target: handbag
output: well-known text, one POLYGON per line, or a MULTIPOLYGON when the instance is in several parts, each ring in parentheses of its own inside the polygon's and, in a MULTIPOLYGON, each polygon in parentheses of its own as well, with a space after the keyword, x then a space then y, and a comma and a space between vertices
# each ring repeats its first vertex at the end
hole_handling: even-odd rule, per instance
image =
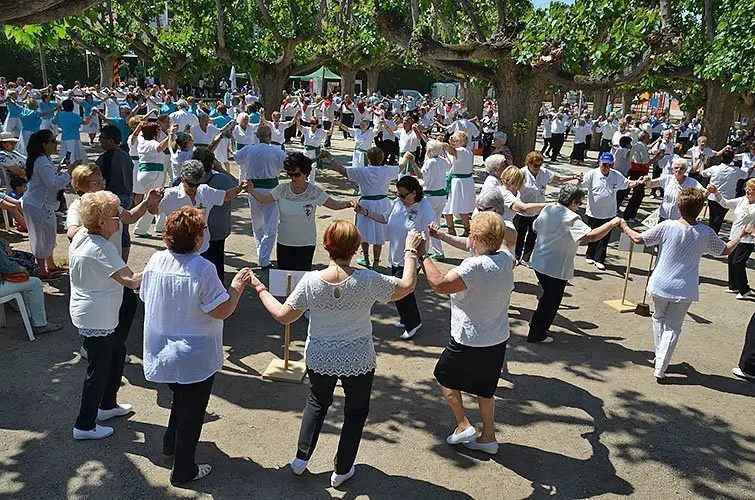
POLYGON ((21 283, 29 281, 29 274, 22 272, 18 272, 16 273, 6 273, 2 274, 3 281, 7 281, 13 283, 21 283))

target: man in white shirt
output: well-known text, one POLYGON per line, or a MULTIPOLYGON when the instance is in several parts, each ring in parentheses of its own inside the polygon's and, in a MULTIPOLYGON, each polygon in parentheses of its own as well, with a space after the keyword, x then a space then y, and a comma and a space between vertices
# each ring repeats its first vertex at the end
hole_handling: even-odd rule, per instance
POLYGON ((559 111, 550 123, 551 131, 551 144, 552 148, 551 155, 551 160, 555 162, 559 155, 565 140, 566 126, 566 119, 563 112, 559 111))
MULTIPOLYGON (((586 214, 588 218, 587 224, 591 228, 597 228, 615 218, 618 210, 617 197, 617 191, 633 188, 645 181, 641 179, 630 182, 623 174, 613 168, 614 158, 611 153, 602 153, 599 160, 599 169, 593 169, 586 173, 581 186, 587 192, 587 203, 586 214)), ((600 239, 589 243, 586 253, 586 263, 593 264, 600 270, 605 270, 605 259, 611 232, 610 231, 600 239)))
MULTIPOLYGON (((278 146, 271 144, 271 131, 269 126, 262 125, 257 129, 258 144, 248 145, 235 153, 236 162, 245 166, 248 178, 258 192, 267 195, 278 185, 278 177, 283 168, 283 163, 287 154, 278 146)), ((253 231, 257 247, 259 267, 266 268, 271 267, 270 258, 276 240, 279 215, 277 203, 261 204, 250 193, 249 198, 253 231)))
POLYGON ((700 136, 697 140, 697 145, 689 149, 691 157, 691 168, 688 175, 693 178, 699 181, 700 173, 705 170, 714 157, 721 156, 726 148, 716 151, 708 147, 708 140, 707 136, 700 136))
POLYGON ((617 121, 614 113, 609 113, 607 120, 600 120, 596 130, 602 134, 601 136, 600 153, 610 152, 613 135, 618 129, 618 121, 617 121))
MULTIPOLYGON (((749 171, 745 171, 732 165, 735 156, 733 150, 727 148, 721 153, 722 160, 721 164, 701 170, 701 176, 710 178, 710 183, 716 186, 719 193, 726 199, 730 200, 736 198, 736 192, 737 182, 748 177, 749 171)), ((709 216, 709 225, 718 235, 728 210, 717 202, 715 195, 711 194, 708 198, 709 216)))
POLYGON ((169 118, 172 126, 174 124, 178 126, 178 133, 185 133, 190 131, 192 127, 199 124, 198 118, 193 114, 188 111, 189 107, 188 103, 182 99, 177 102, 178 110, 170 114, 169 118))
POLYGON ((469 120, 469 114, 464 111, 462 118, 458 118, 446 127, 446 132, 451 135, 460 131, 466 133, 468 138, 467 149, 471 151, 472 149, 473 141, 479 134, 479 130, 477 126, 469 120))

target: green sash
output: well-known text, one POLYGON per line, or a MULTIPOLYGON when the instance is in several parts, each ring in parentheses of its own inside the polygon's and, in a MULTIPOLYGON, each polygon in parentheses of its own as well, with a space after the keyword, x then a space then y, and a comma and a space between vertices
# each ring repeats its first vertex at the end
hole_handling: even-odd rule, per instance
POLYGON ((201 148, 205 148, 209 147, 209 144, 201 143, 195 143, 194 145, 195 149, 201 148))
POLYGON ((449 193, 451 192, 451 183, 453 178, 462 179, 466 178, 470 178, 472 177, 472 173, 466 174, 456 174, 448 173, 446 176, 446 192, 449 193))
POLYGON ((265 179, 251 179, 252 182, 255 188, 268 189, 272 189, 276 187, 279 183, 279 178, 267 178, 265 179))
POLYGON ((367 158, 366 155, 367 151, 360 148, 355 148, 355 151, 363 153, 362 164, 361 166, 367 166, 368 164, 367 158))
POLYGON ((159 163, 144 162, 139 164, 138 169, 139 172, 148 172, 153 171, 160 172, 164 170, 164 163, 159 163))
MULTIPOLYGON (((315 146, 305 145, 305 149, 308 151, 314 151, 315 153, 315 157, 319 156, 321 152, 321 147, 317 146, 315 146)), ((316 168, 319 169, 323 168, 321 159, 318 159, 316 163, 316 168)))
POLYGON ((385 199, 389 196, 386 195, 370 195, 366 196, 361 196, 360 201, 363 200, 375 201, 385 199))
POLYGON ((430 190, 424 191, 424 195, 429 196, 439 196, 446 197, 447 193, 446 189, 440 189, 438 190, 430 190))
POLYGON ((136 156, 131 156, 129 157, 133 160, 137 160, 139 159, 138 155, 136 156))

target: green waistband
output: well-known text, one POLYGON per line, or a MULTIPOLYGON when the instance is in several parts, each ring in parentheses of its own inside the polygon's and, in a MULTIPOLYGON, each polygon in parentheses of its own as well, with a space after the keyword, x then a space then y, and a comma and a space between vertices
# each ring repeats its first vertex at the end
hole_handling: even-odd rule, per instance
POLYGON ((138 155, 136 156, 131 156, 129 157, 133 160, 137 160, 139 159, 138 155))
POLYGON ((251 179, 252 183, 253 183, 255 188, 272 189, 276 187, 279 183, 279 178, 267 178, 265 179, 251 179))
POLYGON ((362 152, 360 153, 365 153, 366 155, 367 151, 366 150, 359 148, 355 148, 355 151, 362 152))
POLYGON ((361 196, 359 201, 364 200, 375 201, 385 199, 387 198, 387 195, 370 195, 366 196, 361 196))
POLYGON ((194 146, 196 148, 205 148, 209 147, 209 144, 201 143, 195 143, 194 146))
POLYGON ((468 174, 450 174, 450 177, 453 178, 463 179, 464 178, 471 178, 472 176, 472 174, 470 173, 468 174))
POLYGON ((438 190, 428 190, 424 191, 424 195, 429 196, 441 196, 446 197, 447 193, 445 189, 440 189, 438 190))
POLYGON ((164 163, 143 162, 138 164, 138 172, 146 172, 155 171, 160 172, 164 170, 164 163))
POLYGON ((319 146, 315 146, 305 145, 305 149, 309 151, 311 151, 313 150, 319 153, 319 152, 321 149, 321 147, 319 146))

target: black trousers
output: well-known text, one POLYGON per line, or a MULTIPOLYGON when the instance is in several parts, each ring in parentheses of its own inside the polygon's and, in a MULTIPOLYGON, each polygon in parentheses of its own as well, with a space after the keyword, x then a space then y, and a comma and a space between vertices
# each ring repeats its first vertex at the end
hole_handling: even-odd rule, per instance
POLYGON ((308 246, 298 247, 283 245, 277 242, 276 250, 278 269, 298 271, 311 271, 313 258, 315 250, 315 246, 308 246))
POLYGON ((566 280, 551 277, 536 271, 536 275, 540 284, 543 289, 543 293, 538 301, 538 305, 530 321, 527 342, 539 342, 543 340, 547 337, 547 332, 552 324, 562 300, 567 282, 566 280))
POLYGON ((552 148, 551 157, 552 161, 556 161, 558 156, 565 141, 565 134, 559 134, 553 133, 551 138, 551 142, 552 148))
MULTIPOLYGON (((380 141, 376 140, 376 145, 382 150, 384 154, 383 165, 396 165, 398 162, 399 149, 399 145, 398 141, 387 139, 381 139, 380 141)), ((377 137, 383 137, 383 132, 377 137)))
POLYGON ((344 421, 335 458, 335 473, 340 474, 345 474, 349 472, 355 461, 369 409, 374 370, 362 375, 341 377, 324 375, 308 370, 308 375, 310 382, 310 390, 307 399, 298 440, 297 457, 302 460, 309 460, 316 447, 319 435, 329 408, 333 401, 333 395, 336 383, 340 378, 345 395, 344 414, 344 421))
POLYGON ((755 376, 755 314, 753 314, 747 328, 745 342, 739 363, 739 368, 745 373, 752 376, 755 376))
MULTIPOLYGON (((345 126, 349 127, 353 127, 354 123, 354 114, 352 113, 342 113, 341 117, 341 121, 345 126)), ((349 133, 347 131, 343 131, 343 138, 346 139, 349 137, 349 133)))
POLYGON ((540 152, 545 156, 549 154, 552 149, 552 141, 551 137, 543 137, 543 147, 542 147, 540 152))
POLYGON ((536 234, 533 228, 533 224, 536 217, 527 217, 520 215, 515 215, 513 220, 517 233, 517 239, 515 248, 515 252, 517 260, 522 259, 529 262, 536 240, 536 234))
MULTIPOLYGON (((400 322, 405 325, 405 329, 408 331, 416 327, 421 323, 421 319, 416 300, 415 293, 413 292, 403 298, 396 301, 395 302, 400 318, 400 322)), ((401 277, 403 274, 404 266, 399 267, 393 266, 391 268, 392 276, 397 277, 401 277)))
POLYGON ((491 153, 493 137, 493 133, 482 133, 482 152, 483 160, 487 158, 491 153))
POLYGON ((126 352, 125 342, 132 325, 137 306, 136 294, 130 289, 124 288, 123 299, 119 313, 119 322, 113 333, 103 337, 84 337, 83 346, 87 352, 88 362, 82 393, 80 409, 75 425, 78 430, 91 430, 95 429, 98 409, 110 410, 117 406, 117 393, 120 387, 126 352))
MULTIPOLYGON (((324 147, 326 148, 330 148, 331 146, 331 136, 327 134, 324 143, 324 147)), ((322 125, 323 125, 323 129, 327 131, 331 129, 332 125, 332 122, 328 121, 324 121, 322 125)))
POLYGON ((577 161, 584 161, 585 157, 585 152, 587 151, 588 145, 587 143, 573 143, 573 149, 571 154, 570 159, 577 161))
POLYGON ((601 138, 600 147, 600 153, 609 152, 611 151, 612 145, 610 140, 601 138))
POLYGON ((729 289, 734 290, 744 295, 751 290, 748 283, 746 266, 749 258, 755 248, 755 244, 751 243, 739 243, 732 252, 728 256, 728 273, 729 289))
MULTIPOLYGON (((589 243, 586 252, 586 258, 591 259, 604 265, 608 246, 610 240, 611 232, 610 230, 604 237, 599 240, 589 243)), ((587 223, 590 228, 594 229, 601 226, 607 222, 608 222, 612 219, 599 219, 588 216, 588 220, 587 223)))
POLYGON ((718 234, 724 221, 726 215, 728 211, 728 209, 722 206, 718 202, 712 200, 708 200, 709 214, 709 226, 718 234))
POLYGON ((175 455, 170 480, 173 485, 185 483, 193 479, 198 474, 198 467, 195 462, 195 451, 200 437, 206 411, 215 375, 213 375, 201 382, 190 384, 184 384, 172 383, 167 385, 173 393, 173 398, 168 426, 163 438, 163 453, 168 456, 175 455))
POLYGON ((224 275, 224 255, 225 239, 220 240, 210 240, 208 249, 200 255, 212 263, 215 266, 218 276, 223 284, 225 284, 224 275))
MULTIPOLYGON (((290 126, 284 130, 284 136, 285 142, 289 142, 295 135, 297 130, 297 126, 290 126)), ((292 117, 286 117, 282 119, 285 121, 289 121, 294 118, 292 117)))
MULTIPOLYGON (((623 218, 627 220, 636 218, 637 214, 645 195, 645 188, 644 184, 640 184, 631 190, 631 195, 623 212, 623 218)), ((644 176, 645 174, 638 171, 632 171, 630 170, 628 179, 635 180, 644 176)))

